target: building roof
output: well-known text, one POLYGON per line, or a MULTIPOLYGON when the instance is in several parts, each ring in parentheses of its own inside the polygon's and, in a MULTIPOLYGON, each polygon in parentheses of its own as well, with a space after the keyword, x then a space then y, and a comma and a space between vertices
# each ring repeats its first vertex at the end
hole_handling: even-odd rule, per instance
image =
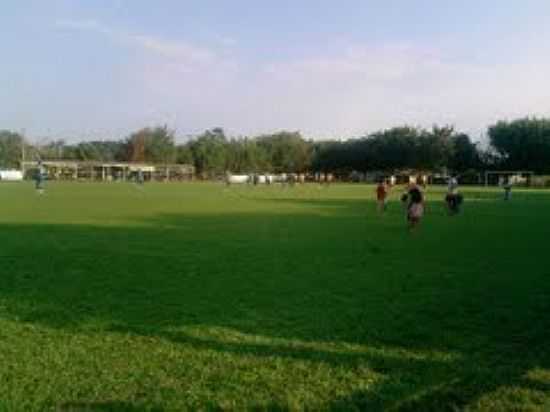
MULTIPOLYGON (((189 164, 163 164, 145 163, 123 162, 112 162, 90 161, 60 160, 45 160, 41 163, 45 166, 51 166, 73 168, 81 167, 126 168, 133 170, 144 169, 151 170, 157 167, 162 168, 170 167, 168 168, 190 169, 194 170, 194 166, 189 164)), ((36 167, 39 163, 36 161, 25 161, 21 163, 23 168, 36 167)))

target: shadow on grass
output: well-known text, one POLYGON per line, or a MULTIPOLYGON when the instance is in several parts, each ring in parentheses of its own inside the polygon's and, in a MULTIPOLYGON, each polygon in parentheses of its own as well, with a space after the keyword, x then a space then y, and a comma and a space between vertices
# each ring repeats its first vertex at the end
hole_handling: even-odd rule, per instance
MULTIPOLYGON (((331 410, 458 410, 506 385, 547 392, 549 386, 524 378, 533 368, 550 368, 550 320, 546 314, 550 308, 550 281, 538 262, 545 259, 543 229, 532 228, 532 240, 513 237, 527 222, 489 223, 498 233, 489 233, 474 221, 464 222, 464 229, 451 222, 420 233, 412 240, 405 234, 401 221, 369 217, 367 225, 358 212, 364 207, 361 201, 346 200, 320 203, 332 209, 329 215, 239 214, 219 216, 191 216, 163 215, 143 220, 137 227, 108 227, 69 225, 1 225, 0 243, 5 245, 0 254, 0 296, 7 318, 75 331, 90 331, 90 321, 98 322, 104 330, 156 337, 180 344, 230 354, 307 360, 352 369, 362 364, 387 377, 369 391, 357 391, 326 406, 331 410), (171 330, 180 326, 226 327, 247 334, 305 342, 351 343, 368 347, 455 353, 460 355, 449 362, 391 356, 391 350, 368 352, 336 352, 305 346, 222 341, 211 337, 199 337, 171 330), (514 259, 518 250, 530 252, 528 260, 514 259)), ((76 405, 71 410, 149 410, 128 405, 108 404, 76 405)), ((285 410, 286 405, 263 405, 261 410, 285 410)), ((307 199, 296 203, 311 205, 307 199)))

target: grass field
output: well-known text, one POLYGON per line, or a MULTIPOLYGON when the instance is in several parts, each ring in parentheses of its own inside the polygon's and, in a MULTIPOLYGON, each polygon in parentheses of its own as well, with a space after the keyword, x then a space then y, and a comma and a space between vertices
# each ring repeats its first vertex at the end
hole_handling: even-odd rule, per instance
POLYGON ((398 192, 384 217, 376 214, 373 186, 229 187, 213 184, 149 184, 141 189, 131 184, 49 184, 46 196, 36 196, 30 183, 0 185, 0 410, 114 411, 241 410, 291 411, 466 410, 477 411, 550 410, 550 192, 515 191, 512 202, 504 203, 498 190, 466 189, 463 214, 452 218, 444 215, 441 190, 430 189, 427 214, 418 232, 407 234, 398 192))

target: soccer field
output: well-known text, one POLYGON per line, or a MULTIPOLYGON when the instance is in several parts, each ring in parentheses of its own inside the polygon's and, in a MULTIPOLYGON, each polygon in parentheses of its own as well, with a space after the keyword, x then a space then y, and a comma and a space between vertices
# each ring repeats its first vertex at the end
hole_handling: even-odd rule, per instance
POLYGON ((0 410, 116 411, 243 410, 289 411, 468 410, 477 411, 550 410, 550 191, 514 191, 512 202, 504 202, 498 189, 463 189, 465 200, 462 214, 449 218, 442 205, 443 189, 428 188, 427 214, 417 232, 408 234, 398 189, 393 194, 386 215, 377 214, 373 186, 351 185, 280 187, 226 187, 220 184, 129 184, 50 183, 44 196, 37 196, 31 183, 0 184, 0 410))

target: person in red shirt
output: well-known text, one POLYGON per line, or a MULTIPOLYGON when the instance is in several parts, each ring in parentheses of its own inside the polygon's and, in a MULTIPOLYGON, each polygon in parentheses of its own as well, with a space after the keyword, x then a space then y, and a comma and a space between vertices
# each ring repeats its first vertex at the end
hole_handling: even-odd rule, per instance
POLYGON ((383 212, 386 210, 387 206, 388 189, 384 181, 380 181, 376 189, 377 203, 379 212, 383 212))

